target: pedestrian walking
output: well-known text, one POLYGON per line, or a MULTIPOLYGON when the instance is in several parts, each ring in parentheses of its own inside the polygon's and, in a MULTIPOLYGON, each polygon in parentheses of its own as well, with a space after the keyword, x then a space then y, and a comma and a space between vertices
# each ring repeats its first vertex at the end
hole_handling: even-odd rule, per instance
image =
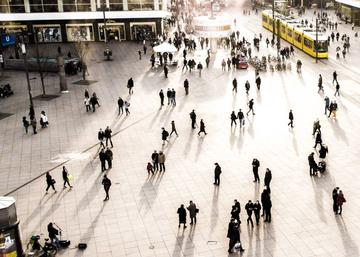
POLYGON ((40 124, 42 128, 44 128, 48 127, 49 124, 47 115, 46 115, 45 111, 41 111, 40 118, 40 124))
POLYGON ((168 100, 168 104, 169 106, 171 102, 172 104, 172 92, 169 87, 166 94, 168 100))
POLYGON ((146 45, 144 43, 143 48, 144 55, 146 55, 147 49, 146 45))
POLYGON ((254 226, 252 218, 253 208, 253 204, 251 200, 250 199, 246 205, 245 206, 245 210, 247 211, 248 219, 247 217, 247 222, 248 226, 250 221, 251 224, 253 228, 254 226))
POLYGON ((66 187, 67 189, 66 184, 71 188, 73 187, 70 184, 70 180, 71 176, 65 166, 63 166, 62 175, 64 184, 63 182, 63 184, 64 190, 66 187))
POLYGON ((255 217, 256 223, 258 226, 259 224, 260 217, 261 205, 258 200, 253 204, 253 209, 255 217))
POLYGON ((126 114, 126 116, 130 115, 129 106, 130 108, 130 102, 126 101, 124 101, 124 105, 126 114))
POLYGON ((99 159, 101 163, 101 170, 103 173, 106 169, 106 160, 107 156, 106 156, 104 148, 102 148, 99 153, 99 159))
POLYGON ((232 207, 231 214, 231 218, 232 218, 236 219, 239 224, 241 223, 240 218, 241 207, 239 202, 238 202, 236 198, 234 201, 234 205, 232 207))
POLYGON ((154 151, 151 156, 151 157, 153 164, 153 169, 157 171, 159 170, 159 163, 158 159, 159 155, 155 149, 154 151))
POLYGON ((344 202, 345 204, 346 200, 343 194, 342 190, 339 190, 339 193, 338 193, 336 202, 338 207, 338 212, 337 214, 341 215, 342 213, 342 206, 344 202))
POLYGON ((169 71, 167 66, 165 63, 164 68, 164 74, 165 78, 168 78, 168 73, 169 71))
POLYGON ((253 171, 254 177, 254 181, 252 182, 256 182, 255 183, 257 182, 260 183, 260 179, 259 176, 258 171, 260 164, 259 160, 255 158, 254 158, 252 162, 253 171))
POLYGON ((222 68, 222 71, 226 71, 226 63, 225 59, 223 59, 221 64, 222 68))
POLYGON ((321 144, 320 147, 319 154, 319 158, 324 159, 325 159, 328 152, 328 148, 325 144, 321 144))
POLYGON ((317 173, 318 167, 316 162, 314 158, 314 152, 313 152, 309 154, 308 158, 308 162, 309 166, 310 176, 318 174, 317 173))
POLYGON ((105 135, 104 131, 100 128, 99 132, 98 133, 98 138, 100 145, 100 147, 105 147, 104 142, 105 135))
POLYGON ((192 129, 195 129, 196 121, 196 117, 195 110, 192 110, 191 114, 190 112, 191 125, 192 129))
POLYGON ((123 114, 124 101, 120 96, 118 99, 118 115, 123 114))
POLYGON ((105 201, 109 200, 109 191, 112 184, 110 179, 106 176, 108 175, 104 175, 102 182, 103 187, 104 185, 104 190, 106 194, 106 196, 104 200, 105 201))
POLYGON ((105 153, 106 160, 108 164, 108 169, 111 169, 112 167, 113 156, 113 152, 111 151, 109 147, 107 147, 105 153))
POLYGON ((228 252, 231 253, 232 253, 237 243, 240 243, 240 247, 239 248, 240 252, 243 252, 244 250, 242 247, 240 240, 239 224, 236 220, 232 218, 228 226, 227 238, 229 238, 229 247, 228 252))
POLYGON ((50 172, 46 172, 46 184, 47 182, 46 195, 48 192, 48 190, 51 186, 54 191, 55 194, 57 192, 54 185, 55 185, 56 182, 49 173, 50 172))
POLYGON ((164 104, 164 94, 162 88, 159 93, 160 101, 161 106, 165 105, 164 104))
POLYGON ((270 192, 266 189, 268 188, 264 188, 264 189, 261 195, 261 203, 263 207, 263 211, 261 216, 264 216, 265 214, 264 205, 266 202, 268 197, 269 199, 270 197, 270 192))
POLYGON ((254 101, 252 98, 248 103, 249 110, 248 111, 246 114, 248 117, 248 114, 251 110, 252 112, 252 114, 255 115, 253 107, 254 105, 254 101))
POLYGON ((187 209, 189 211, 189 215, 191 220, 190 225, 196 224, 197 221, 196 216, 199 210, 198 208, 197 210, 196 204, 192 201, 190 201, 188 206, 187 209))
POLYGON ((237 125, 236 121, 237 117, 234 111, 233 110, 230 117, 231 121, 231 128, 233 125, 234 122, 236 126, 237 125))
POLYGON ((185 79, 184 82, 185 95, 188 95, 189 93, 189 84, 188 79, 185 79))
POLYGON ((336 90, 334 96, 338 95, 339 97, 340 95, 339 91, 340 87, 340 86, 338 82, 336 82, 336 90))
POLYGON ((174 87, 171 92, 171 102, 173 106, 176 106, 176 90, 175 92, 174 87))
POLYGON ((322 137, 320 132, 317 132, 315 139, 315 144, 313 148, 317 149, 316 148, 319 143, 321 146, 322 142, 322 137))
POLYGON ((86 108, 86 112, 89 112, 91 110, 90 99, 91 98, 85 98, 84 100, 84 104, 86 108))
POLYGON ((260 76, 257 76, 255 82, 258 90, 260 90, 261 83, 261 79, 260 76))
POLYGON ((272 179, 272 174, 270 169, 268 168, 266 168, 266 171, 264 177, 264 184, 266 187, 269 193, 271 192, 270 187, 270 183, 272 179))
POLYGON ((25 116, 24 116, 22 120, 23 124, 23 125, 25 129, 26 134, 28 134, 28 128, 30 125, 29 121, 27 120, 25 116))
POLYGON ((161 136, 163 143, 164 146, 165 142, 169 142, 167 139, 169 135, 169 134, 165 129, 164 127, 160 128, 162 129, 161 135, 162 137, 161 136))
POLYGON ((112 130, 108 127, 110 126, 107 126, 104 132, 104 136, 106 140, 106 146, 108 146, 108 141, 110 141, 111 147, 113 147, 113 143, 111 137, 112 139, 112 130))
POLYGON ((129 94, 133 94, 133 92, 134 82, 132 77, 131 76, 127 83, 127 86, 129 94))
POLYGON ((265 222, 269 222, 270 224, 271 220, 271 214, 272 202, 269 196, 267 199, 266 197, 264 204, 263 203, 263 207, 265 214, 265 222))
POLYGON ((85 98, 90 98, 89 92, 86 88, 85 90, 84 95, 85 98))
POLYGON ((175 122, 173 121, 171 121, 171 130, 170 137, 172 134, 173 133, 177 134, 175 135, 178 136, 178 134, 176 129, 175 122))
POLYGON ((337 79, 338 75, 336 71, 335 70, 333 73, 333 79, 332 83, 337 82, 339 81, 337 79))
POLYGON ((220 165, 217 163, 213 164, 215 165, 214 174, 214 180, 215 180, 213 184, 219 186, 220 184, 220 176, 222 172, 220 165))
POLYGON ((249 93, 250 88, 250 84, 248 80, 245 82, 245 88, 247 96, 249 93))
POLYGON ((37 122, 35 117, 34 116, 31 120, 30 118, 30 123, 33 129, 33 134, 37 134, 37 129, 36 131, 37 127, 37 122))
POLYGON ((313 131, 312 135, 314 136, 316 132, 320 132, 321 134, 321 127, 319 119, 318 118, 315 122, 314 120, 313 127, 313 131))
POLYGON ((161 171, 165 172, 166 170, 165 163, 166 159, 165 154, 161 151, 160 150, 158 157, 159 166, 160 168, 160 172, 163 172, 161 171))
POLYGON ((233 87, 232 90, 233 92, 234 90, 236 94, 237 92, 237 81, 235 77, 232 82, 233 87))
POLYGON ((179 217, 179 223, 178 228, 180 228, 180 225, 183 224, 183 226, 184 230, 187 226, 186 225, 186 209, 185 209, 183 204, 180 204, 182 205, 178 208, 177 213, 179 217))
POLYGON ((293 122, 294 118, 292 110, 289 111, 289 117, 288 115, 289 120, 288 127, 290 125, 292 129, 293 127, 293 122))
POLYGON ((201 77, 201 73, 203 68, 203 66, 200 61, 197 66, 197 68, 199 71, 199 77, 201 77))
POLYGON ((333 210, 336 215, 338 212, 337 198, 339 189, 339 187, 335 187, 332 192, 333 206, 333 210))
POLYGON ((244 115, 241 109, 239 109, 239 111, 237 115, 237 116, 239 120, 240 128, 245 125, 245 122, 244 115))
POLYGON ((154 169, 153 165, 149 162, 148 161, 146 169, 148 173, 149 176, 151 171, 152 174, 154 174, 154 169))
POLYGON ((200 129, 198 133, 198 136, 200 136, 200 133, 205 133, 203 134, 207 135, 207 132, 205 130, 205 125, 203 119, 201 119, 200 122, 200 129))
POLYGON ((320 91, 324 92, 323 85, 322 86, 323 83, 322 76, 323 75, 319 74, 318 85, 318 89, 319 87, 318 92, 319 93, 320 91))
POLYGON ((324 100, 325 104, 325 113, 323 114, 327 115, 327 111, 329 110, 330 104, 330 100, 328 96, 325 96, 324 100))

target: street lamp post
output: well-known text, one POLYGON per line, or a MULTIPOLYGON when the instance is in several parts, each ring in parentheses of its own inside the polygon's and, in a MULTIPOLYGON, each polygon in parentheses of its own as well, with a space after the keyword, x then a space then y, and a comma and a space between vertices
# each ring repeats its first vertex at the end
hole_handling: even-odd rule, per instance
POLYGON ((30 82, 28 68, 27 58, 26 51, 26 47, 24 43, 21 44, 21 49, 24 60, 24 66, 26 75, 28 90, 29 97, 30 103, 30 108, 32 108, 34 107, 33 102, 31 87, 30 82))
POLYGON ((316 63, 318 63, 318 18, 316 18, 316 29, 315 27, 316 33, 315 47, 316 57, 316 63))

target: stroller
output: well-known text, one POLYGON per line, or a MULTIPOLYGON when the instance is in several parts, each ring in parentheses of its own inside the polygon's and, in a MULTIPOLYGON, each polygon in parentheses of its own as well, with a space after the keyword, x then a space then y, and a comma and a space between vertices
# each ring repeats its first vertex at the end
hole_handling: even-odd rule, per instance
POLYGON ((318 170, 320 173, 324 173, 326 170, 326 162, 323 160, 319 162, 318 165, 318 170))

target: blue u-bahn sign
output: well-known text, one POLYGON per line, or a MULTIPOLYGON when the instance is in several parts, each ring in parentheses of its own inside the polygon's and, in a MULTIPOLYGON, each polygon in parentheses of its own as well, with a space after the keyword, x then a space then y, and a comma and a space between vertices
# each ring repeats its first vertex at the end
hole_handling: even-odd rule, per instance
POLYGON ((15 44, 16 39, 15 34, 2 34, 1 37, 1 42, 2 46, 10 46, 15 44))

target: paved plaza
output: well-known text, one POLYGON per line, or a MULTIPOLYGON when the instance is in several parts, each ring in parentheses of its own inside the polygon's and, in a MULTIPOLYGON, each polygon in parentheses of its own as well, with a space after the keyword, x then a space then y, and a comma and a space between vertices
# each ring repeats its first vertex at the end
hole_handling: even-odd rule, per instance
MULTIPOLYGON (((245 251, 241 256, 312 257, 360 256, 360 198, 359 176, 360 164, 360 69, 358 61, 360 57, 360 39, 354 39, 350 25, 341 24, 338 30, 352 36, 350 52, 345 59, 335 60, 335 44, 330 46, 329 60, 322 60, 316 65, 313 59, 295 48, 295 56, 291 57, 292 71, 261 72, 262 83, 260 92, 256 90, 254 70, 221 71, 221 60, 230 54, 221 48, 211 58, 210 68, 204 68, 201 78, 197 72, 182 72, 180 68, 170 68, 169 78, 165 79, 162 69, 151 69, 149 54, 139 60, 137 52, 143 45, 130 42, 112 43, 113 61, 103 61, 103 43, 92 43, 89 55, 89 79, 97 82, 87 86, 73 84, 80 76, 67 77, 69 92, 49 101, 34 100, 37 118, 44 109, 49 117, 50 127, 39 130, 38 135, 24 134, 21 118, 28 115, 28 98, 24 72, 6 71, 1 82, 10 82, 16 95, 0 100, 0 112, 14 114, 0 121, 0 193, 15 197, 24 244, 34 234, 47 234, 46 226, 51 220, 63 229, 63 237, 72 241, 70 249, 59 251, 59 256, 114 257, 159 257, 172 256, 217 257, 241 255, 227 253, 228 243, 226 236, 233 200, 238 199, 241 204, 241 241, 245 251), (266 167, 271 169, 273 178, 271 183, 272 223, 264 223, 262 218, 259 226, 247 226, 244 205, 249 200, 258 200, 263 189, 263 180, 266 167), (97 153, 99 148, 97 137, 98 129, 110 126, 113 132, 114 154, 113 168, 105 173, 112 181, 109 201, 103 202, 105 195, 101 182, 103 175, 97 153), (307 157, 313 150, 312 124, 319 117, 324 143, 330 148, 327 159, 328 171, 318 176, 310 178, 307 157), (192 199, 199 209, 196 225, 178 229, 177 208, 182 204, 188 205, 192 199), (339 106, 336 120, 324 116, 324 96, 334 99, 335 88, 332 82, 332 73, 336 69, 341 87, 339 97, 335 97, 339 106), (162 150, 166 156, 166 172, 148 176, 146 166, 154 150, 162 150), (253 97, 256 116, 249 114, 242 129, 237 126, 230 127, 230 114, 240 108, 247 112, 247 101, 253 97), (343 190, 346 200, 342 216, 333 214, 331 190, 338 185, 343 190), (84 89, 97 93, 101 106, 94 112, 86 112, 84 102, 84 89), (177 95, 177 105, 160 107, 159 91, 175 88, 177 95), (198 129, 192 131, 189 113, 195 108, 198 120, 204 119, 208 135, 197 136, 198 129), (179 137, 171 136, 169 142, 162 146, 161 126, 170 131, 172 119, 176 124, 179 137), (117 101, 119 96, 130 101, 130 116, 118 116, 117 101), (73 189, 62 189, 62 164, 73 174, 73 189), (57 193, 45 194, 46 183, 44 173, 49 170, 56 181, 57 193), (255 157, 260 160, 260 184, 253 183, 251 160, 255 157), (219 163, 223 171, 219 188, 213 185, 214 162, 219 163), (135 80, 134 94, 129 97, 126 82, 131 77, 135 80), (324 94, 318 94, 317 82, 320 72, 324 80, 324 94), (289 109, 295 114, 294 129, 287 127, 289 109), (182 82, 187 78, 190 83, 190 94, 186 97, 182 82), (299 58, 303 63, 302 74, 296 73, 295 64, 299 58), (238 81, 238 93, 232 93, 232 81, 235 76, 238 81), (80 242, 88 244, 88 248, 82 252, 75 247, 80 242), (249 97, 245 93, 245 80, 251 83, 249 97)), ((263 33, 259 55, 276 54, 275 49, 266 49, 265 38, 272 35, 262 28, 260 15, 242 16, 241 6, 236 6, 227 14, 237 18, 237 27, 242 35, 252 40, 254 33, 263 33)), ((48 94, 59 94, 59 82, 56 74, 48 74, 45 79, 48 94)), ((206 51, 199 50, 189 55, 205 64, 206 51)), ((41 94, 40 78, 31 81, 34 96, 41 94)), ((39 77, 35 72, 29 77, 39 77)), ((58 45, 50 45, 55 51, 58 45)))

